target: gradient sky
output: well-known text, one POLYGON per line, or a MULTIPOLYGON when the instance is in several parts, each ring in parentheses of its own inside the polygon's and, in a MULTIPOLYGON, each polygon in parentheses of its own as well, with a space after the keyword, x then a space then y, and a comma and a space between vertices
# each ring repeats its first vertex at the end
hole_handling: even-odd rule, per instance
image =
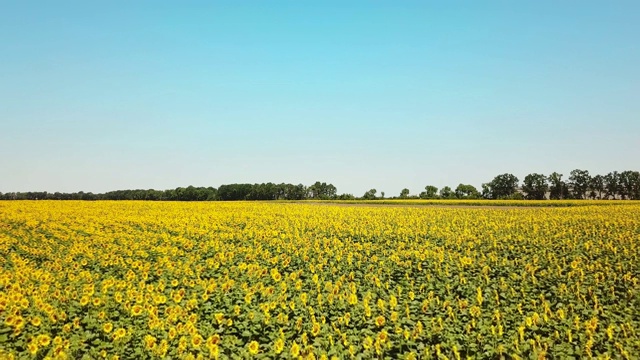
POLYGON ((640 1, 273 1, 204 1, 200 2, 86 1, 0 1, 0 191, 103 191, 139 188, 167 189, 182 186, 215 186, 227 183, 283 182, 311 184, 317 180, 334 183, 339 191, 361 195, 371 187, 395 196, 406 186, 416 195, 428 184, 454 187, 461 182, 478 186, 507 171, 522 179, 531 172, 568 174, 575 167, 603 174, 613 170, 640 170, 640 1))

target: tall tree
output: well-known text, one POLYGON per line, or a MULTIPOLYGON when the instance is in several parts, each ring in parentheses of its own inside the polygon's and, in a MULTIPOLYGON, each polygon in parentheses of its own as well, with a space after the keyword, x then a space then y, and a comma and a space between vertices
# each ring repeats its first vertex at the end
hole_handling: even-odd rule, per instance
POLYGON ((620 176, 617 171, 613 171, 604 176, 604 182, 606 193, 606 199, 616 199, 620 194, 620 176))
POLYGON ((472 185, 467 184, 463 184, 461 183, 456 187, 455 192, 455 197, 459 199, 476 199, 480 197, 480 194, 476 188, 472 185))
POLYGON ((362 198, 362 199, 369 200, 374 200, 376 199, 376 195, 377 191, 376 189, 370 189, 369 191, 365 192, 365 193, 362 198))
POLYGON ((430 185, 425 186, 425 191, 424 191, 420 193, 420 198, 427 199, 432 199, 437 198, 438 194, 438 188, 434 186, 430 185))
POLYGON ((528 175, 524 178, 522 190, 526 193, 526 199, 535 200, 542 200, 546 198, 546 192, 548 191, 549 187, 546 176, 542 174, 537 173, 533 173, 528 175))
POLYGON ((565 183, 562 179, 563 174, 560 174, 556 172, 551 173, 548 178, 550 185, 550 199, 557 200, 562 199, 566 197, 568 191, 567 187, 565 183))
POLYGON ((401 197, 399 198, 404 199, 408 198, 410 192, 409 189, 405 188, 401 191, 400 196, 401 197))
POLYGON ((585 199, 591 182, 591 177, 587 170, 574 169, 576 170, 571 171, 569 179, 569 184, 571 188, 574 198, 579 199, 585 199))
POLYGON ((440 197, 443 199, 450 199, 455 198, 455 194, 449 186, 444 186, 440 191, 440 197))
POLYGON ((519 180, 515 175, 507 173, 496 176, 488 185, 490 189, 491 198, 496 199, 507 198, 514 194, 518 188, 519 180))
POLYGON ((309 193, 309 197, 313 199, 324 199, 322 200, 332 199, 337 196, 337 190, 335 186, 331 184, 327 184, 325 181, 321 183, 318 181, 312 185, 308 189, 309 193))
POLYGON ((484 199, 493 199, 491 191, 490 183, 483 183, 482 186, 481 197, 484 199))
POLYGON ((603 194, 605 191, 605 185, 604 178, 603 176, 598 174, 592 177, 589 185, 590 197, 593 199, 602 199, 603 194))
POLYGON ((624 199, 630 199, 635 200, 640 199, 640 172, 636 171, 632 171, 628 170, 620 173, 620 189, 624 199))

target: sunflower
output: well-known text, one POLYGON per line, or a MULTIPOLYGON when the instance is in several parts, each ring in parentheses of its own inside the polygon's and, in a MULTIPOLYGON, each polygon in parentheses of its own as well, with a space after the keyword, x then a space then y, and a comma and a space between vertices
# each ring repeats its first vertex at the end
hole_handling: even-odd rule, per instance
POLYGON ((399 316, 398 312, 394 311, 392 311, 390 317, 391 321, 395 323, 396 322, 397 322, 399 316))
POLYGON ((379 327, 380 327, 384 326, 385 322, 385 317, 381 315, 375 318, 375 324, 379 327))
POLYGON ((51 340, 50 336, 46 335, 47 334, 42 334, 37 337, 37 341, 39 346, 42 347, 46 347, 50 344, 51 340))
POLYGON ((5 320, 5 324, 8 326, 13 326, 15 324, 16 318, 15 316, 10 315, 8 316, 7 316, 5 320))
POLYGON ((348 298, 348 303, 351 305, 356 305, 358 303, 358 299, 356 294, 352 293, 351 293, 348 298))
POLYGON ((218 324, 222 323, 224 319, 224 314, 222 313, 216 313, 214 316, 214 317, 216 320, 218 324))
POLYGON ((367 350, 369 350, 373 345, 373 340, 371 337, 367 336, 364 340, 362 344, 364 349, 367 350))
POLYGON ((145 347, 150 350, 154 348, 156 345, 156 338, 150 335, 146 335, 144 338, 145 347))
POLYGON ((478 317, 481 315, 481 309, 477 306, 475 305, 470 307, 469 312, 471 315, 472 316, 477 318, 478 317))
POLYGON ((137 316, 141 315, 144 309, 142 306, 138 305, 134 305, 131 309, 131 313, 133 316, 137 316))
POLYGON ((256 341, 251 341, 248 345, 248 350, 250 354, 254 355, 258 354, 259 350, 259 343, 256 341))
POLYGON ((203 339, 201 335, 197 334, 193 335, 191 341, 193 347, 197 349, 202 345, 203 341, 203 339))
POLYGON ((300 346, 294 341, 292 345, 290 350, 290 354, 294 357, 295 357, 299 356, 300 352, 300 346))
POLYGON ((208 348, 210 355, 212 358, 217 359, 219 358, 219 346, 216 344, 211 344, 208 348))
POLYGON ((397 304, 398 304, 396 296, 392 295, 391 295, 389 300, 389 304, 391 308, 396 308, 397 304))
POLYGON ((270 272, 272 277, 275 282, 280 282, 282 278, 282 277, 278 270, 274 268, 274 269, 270 270, 272 271, 270 272))
POLYGON ((113 329, 113 324, 109 322, 103 325, 103 331, 106 333, 110 333, 113 329))
POLYGON ((388 332, 387 334, 386 330, 382 330, 378 335, 377 340, 381 342, 382 343, 386 342, 388 339, 388 332))
POLYGON ((284 349, 284 340, 281 338, 279 338, 274 342, 273 349, 276 354, 280 354, 284 349))
POLYGON ((41 325, 42 321, 40 317, 36 316, 32 318, 30 322, 32 325, 37 327, 41 325))
POLYGON ((119 328, 115 331, 114 336, 114 338, 115 340, 123 338, 125 335, 126 337, 126 330, 123 328, 119 328))
POLYGON ((28 344, 27 348, 30 354, 35 355, 38 351, 38 346, 36 342, 34 341, 33 341, 28 344))

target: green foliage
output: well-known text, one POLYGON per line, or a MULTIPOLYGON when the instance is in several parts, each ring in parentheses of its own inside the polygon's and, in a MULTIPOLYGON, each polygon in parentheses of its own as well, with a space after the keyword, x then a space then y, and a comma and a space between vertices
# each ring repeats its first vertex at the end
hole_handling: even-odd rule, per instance
POLYGON ((400 198, 403 199, 405 199, 409 197, 409 193, 410 193, 409 189, 405 188, 401 191, 400 196, 400 198))
POLYGON ((419 197, 423 199, 434 199, 438 197, 438 188, 434 186, 430 185, 425 186, 425 191, 421 192, 419 197))
MULTIPOLYGON (((197 201, 270 200, 352 200, 359 199, 350 194, 338 195, 336 187, 330 183, 317 181, 310 186, 287 184, 266 183, 256 184, 223 184, 219 188, 209 187, 197 187, 191 186, 165 190, 143 189, 119 190, 96 194, 82 191, 74 193, 46 192, 14 192, 0 193, 0 200, 134 200, 157 201, 197 201)), ((547 177, 541 174, 533 173, 526 176, 521 189, 526 199, 537 200, 545 199, 548 192, 551 200, 570 199, 640 199, 640 172, 629 170, 621 172, 613 171, 604 176, 600 175, 590 176, 588 171, 576 169, 571 172, 568 181, 563 181, 560 173, 554 172, 547 177)), ((468 184, 459 184, 454 192, 448 185, 440 189, 430 184, 417 196, 409 196, 409 189, 403 189, 399 195, 400 199, 418 198, 423 199, 509 199, 518 191, 519 179, 512 174, 507 173, 496 176, 490 183, 483 183, 481 191, 468 184)), ((385 199, 384 191, 378 198, 375 189, 370 189, 359 200, 385 199)))
POLYGON ((455 194, 449 186, 444 186, 440 191, 440 198, 445 199, 451 199, 455 198, 455 194))
POLYGON ((605 186, 604 177, 601 175, 596 175, 590 179, 592 180, 591 181, 589 185, 589 190, 590 192, 589 197, 592 199, 602 199, 602 197, 605 192, 605 186))
POLYGON ((376 195, 377 191, 376 189, 370 189, 369 191, 365 192, 365 193, 362 197, 363 200, 372 200, 376 199, 375 193, 376 195))
POLYGON ((545 199, 547 190, 549 189, 547 178, 543 174, 533 173, 525 177, 523 186, 522 190, 526 193, 526 199, 531 200, 541 200, 545 199))
POLYGON ((497 176, 487 185, 488 189, 488 197, 492 199, 496 199, 507 198, 516 192, 519 182, 518 178, 512 174, 506 173, 497 176))
POLYGON ((571 171, 569 179, 569 185, 572 190, 572 195, 577 199, 585 199, 591 183, 591 177, 587 170, 582 170, 576 169, 571 171))
POLYGON ((471 185, 465 184, 459 184, 455 190, 455 197, 458 199, 477 199, 481 197, 480 195, 481 195, 475 187, 471 185))

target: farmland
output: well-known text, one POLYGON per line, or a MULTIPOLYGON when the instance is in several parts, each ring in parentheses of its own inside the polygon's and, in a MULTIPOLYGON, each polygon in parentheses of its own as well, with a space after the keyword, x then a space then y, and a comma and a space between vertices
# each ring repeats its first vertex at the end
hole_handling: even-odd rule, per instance
POLYGON ((18 201, 0 203, 0 358, 279 358, 394 358, 417 359, 440 358, 636 358, 640 352, 640 206, 638 202, 585 202, 578 206, 532 207, 521 201, 518 209, 411 206, 338 206, 297 203, 234 202, 220 203, 142 202, 18 201))

